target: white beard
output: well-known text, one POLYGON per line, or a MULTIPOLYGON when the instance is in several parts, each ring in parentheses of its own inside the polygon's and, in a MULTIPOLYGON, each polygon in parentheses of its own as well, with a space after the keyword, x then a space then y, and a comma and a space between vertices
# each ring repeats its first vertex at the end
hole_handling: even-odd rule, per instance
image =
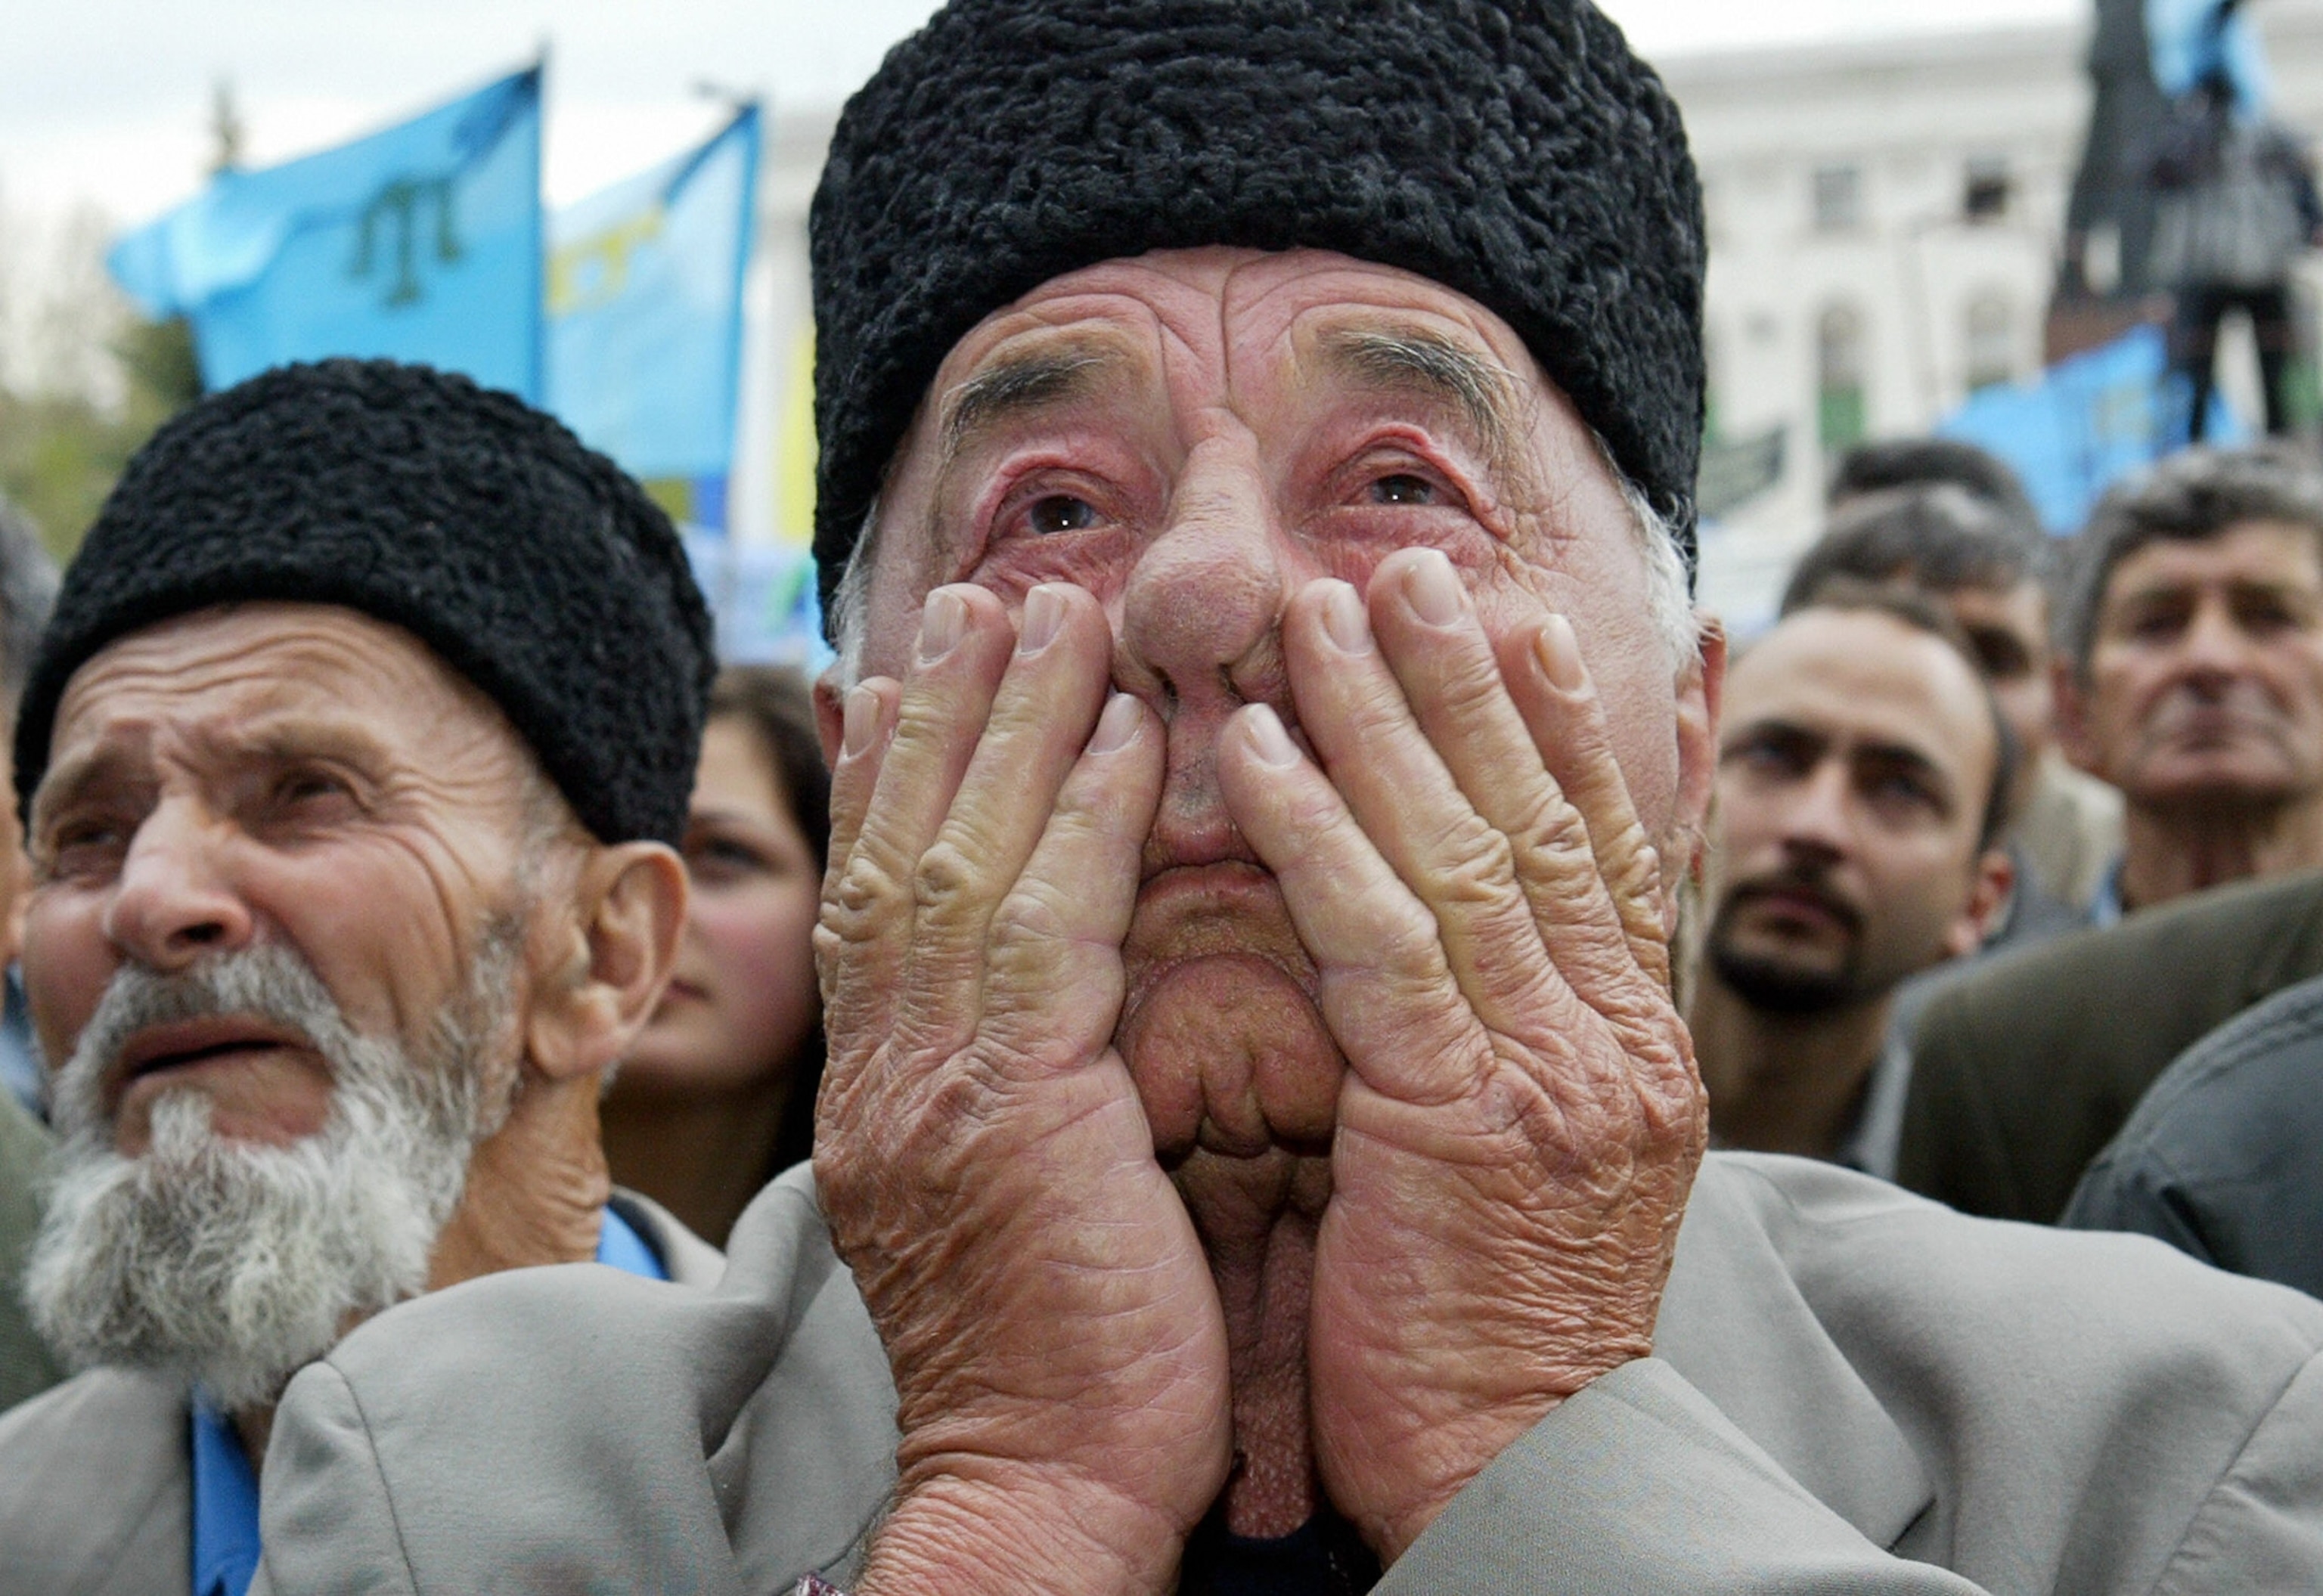
POLYGON ((424 1291, 436 1240, 459 1202, 472 1151, 503 1122, 515 1093, 510 975, 517 936, 499 928, 483 936, 467 993, 445 1004, 419 1041, 357 1035, 309 966, 291 949, 262 944, 168 977, 132 965, 117 972, 56 1081, 55 1113, 63 1139, 45 1217, 26 1272, 25 1298, 40 1332, 71 1365, 125 1364, 175 1372, 229 1411, 272 1403, 296 1370, 325 1353, 356 1319, 424 1291), (303 1032, 328 1065, 334 1080, 323 1129, 285 1147, 216 1135, 208 1096, 189 1086, 154 1101, 149 1150, 134 1160, 117 1153, 101 1087, 126 1040, 146 1026, 210 1014, 252 1014, 303 1032))

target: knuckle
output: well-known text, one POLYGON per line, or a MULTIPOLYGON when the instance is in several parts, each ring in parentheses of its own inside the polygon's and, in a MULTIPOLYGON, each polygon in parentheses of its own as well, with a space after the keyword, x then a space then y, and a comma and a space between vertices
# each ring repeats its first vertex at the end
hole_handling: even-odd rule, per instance
POLYGON ((1594 854, 1591 831, 1581 812, 1558 793, 1541 796, 1535 802, 1520 828, 1520 848, 1527 859, 1554 867, 1567 867, 1576 860, 1593 859, 1594 854))
POLYGON ((1068 938, 1069 911, 1060 888, 1050 883, 1024 879, 1003 898, 992 919, 989 940, 996 961, 1005 957, 1053 946, 1068 938))
POLYGON ((912 889, 914 904, 923 917, 941 922, 965 913, 979 895, 980 875, 969 852, 951 838, 941 838, 919 857, 912 875, 912 889))
POLYGON ((1516 849, 1509 836, 1472 814, 1455 822, 1442 845, 1450 861, 1443 875, 1443 884, 1455 897, 1474 901, 1497 899, 1508 895, 1516 876, 1516 849))
POLYGON ((876 851, 860 848, 847 862, 825 895, 821 922, 844 941, 865 940, 876 931, 884 910, 899 899, 899 884, 895 873, 876 851))
POLYGON ((1438 656, 1442 664, 1434 683, 1435 697, 1446 707, 1456 714, 1482 710, 1505 696, 1506 689, 1496 660, 1480 638, 1472 646, 1449 648, 1438 656))
POLYGON ((1450 970, 1437 929, 1431 920, 1417 914, 1397 914, 1387 917, 1379 928, 1374 941, 1381 968, 1400 973, 1406 979, 1431 986, 1446 978, 1450 970))

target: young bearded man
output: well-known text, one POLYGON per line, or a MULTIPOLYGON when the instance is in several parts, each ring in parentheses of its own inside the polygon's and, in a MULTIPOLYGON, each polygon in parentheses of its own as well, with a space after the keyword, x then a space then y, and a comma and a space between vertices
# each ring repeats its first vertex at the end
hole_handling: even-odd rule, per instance
POLYGON ((1975 951, 2009 896, 2014 867, 1999 845, 2013 748, 1991 692, 1951 619, 1918 595, 1835 582, 1753 644, 1729 673, 1706 896, 1711 919, 1688 1014, 1717 1140, 1727 1146, 1833 1160, 1891 1178, 1909 1063, 1888 1035, 1896 989, 1912 976, 1975 951))

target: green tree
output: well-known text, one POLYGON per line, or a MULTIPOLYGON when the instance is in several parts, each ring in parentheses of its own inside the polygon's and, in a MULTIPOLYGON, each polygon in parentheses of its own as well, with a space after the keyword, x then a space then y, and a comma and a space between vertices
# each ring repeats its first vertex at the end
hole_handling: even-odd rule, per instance
POLYGON ((117 404, 106 404, 91 393, 51 390, 22 393, 0 387, 0 493, 30 517, 60 562, 69 560, 128 459, 161 423, 199 395, 199 386, 189 329, 182 319, 159 323, 130 322, 109 344, 123 377, 123 393, 117 404))

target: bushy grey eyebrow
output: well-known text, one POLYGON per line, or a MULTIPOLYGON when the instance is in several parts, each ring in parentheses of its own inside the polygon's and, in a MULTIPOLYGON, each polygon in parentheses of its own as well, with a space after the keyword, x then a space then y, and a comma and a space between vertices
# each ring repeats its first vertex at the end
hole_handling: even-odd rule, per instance
POLYGON ((945 463, 950 464, 976 436, 1006 420, 1043 411, 1084 396, 1098 378, 1120 363, 1122 356, 1113 352, 1084 347, 1033 352, 996 362, 960 384, 945 398, 941 428, 945 463))
POLYGON ((1359 382, 1380 389, 1408 391, 1454 408, 1468 425, 1487 459, 1498 465, 1511 461, 1520 428, 1518 387, 1514 373, 1456 341, 1423 331, 1407 328, 1349 327, 1325 333, 1319 344, 1326 359, 1359 382))

